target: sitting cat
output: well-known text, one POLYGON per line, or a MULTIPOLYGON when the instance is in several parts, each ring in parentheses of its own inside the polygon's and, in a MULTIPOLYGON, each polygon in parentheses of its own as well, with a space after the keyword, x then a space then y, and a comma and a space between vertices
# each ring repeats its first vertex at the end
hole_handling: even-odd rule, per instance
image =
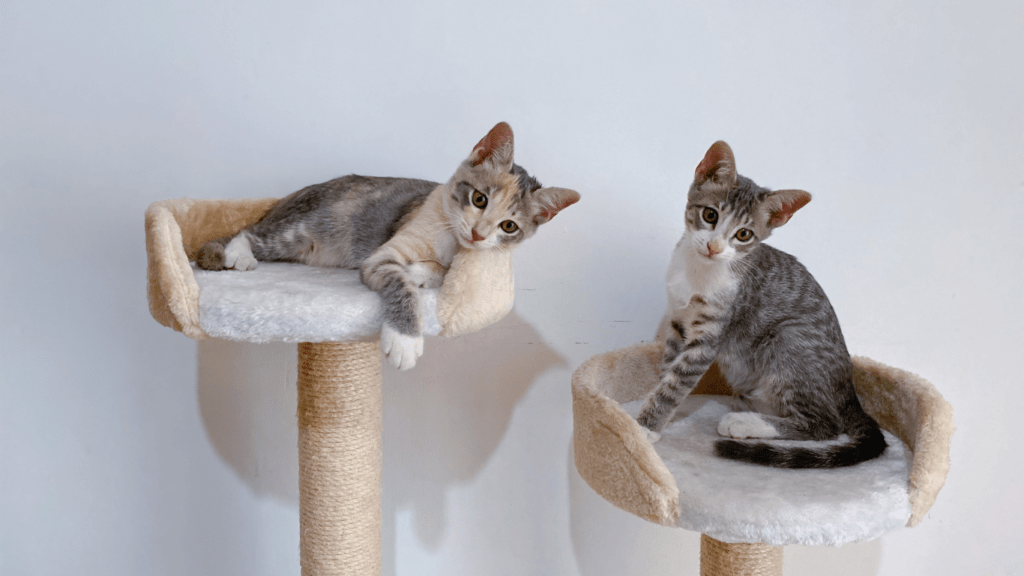
POLYGON ((654 442, 682 401, 715 361, 730 385, 753 411, 729 413, 721 419, 717 431, 723 436, 738 439, 834 440, 824 447, 781 446, 770 442, 719 440, 714 446, 719 457, 784 468, 828 468, 852 465, 879 456, 887 446, 877 423, 862 409, 852 383, 853 368, 836 315, 819 284, 794 257, 762 243, 774 229, 786 223, 794 213, 810 201, 811 195, 801 190, 770 191, 737 174, 732 150, 724 141, 714 143, 696 169, 685 214, 686 229, 673 254, 667 276, 669 311, 661 331, 667 334, 659 384, 646 400, 637 419, 654 442))
POLYGON ((381 296, 384 320, 380 348, 394 367, 405 370, 414 366, 423 349, 418 287, 438 288, 458 249, 510 249, 535 233, 538 226, 551 220, 558 212, 579 200, 578 192, 561 188, 546 188, 513 161, 513 132, 503 121, 490 130, 445 184, 405 178, 347 176, 304 188, 278 201, 261 220, 236 234, 206 243, 197 254, 197 265, 206 270, 252 270, 259 260, 297 262, 313 265, 360 269, 362 282, 381 296))

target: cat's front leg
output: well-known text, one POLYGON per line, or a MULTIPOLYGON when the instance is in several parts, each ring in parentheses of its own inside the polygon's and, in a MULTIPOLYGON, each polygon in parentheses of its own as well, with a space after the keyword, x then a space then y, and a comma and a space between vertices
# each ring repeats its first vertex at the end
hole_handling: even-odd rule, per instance
POLYGON ((371 289, 379 293, 382 301, 382 312, 384 319, 381 335, 380 348, 390 364, 401 371, 414 367, 418 359, 423 353, 423 337, 421 329, 419 292, 409 273, 406 265, 385 251, 378 251, 365 261, 361 269, 362 281, 371 289))
POLYGON ((422 335, 403 334, 390 323, 386 321, 382 327, 380 343, 380 349, 391 365, 400 370, 406 370, 415 366, 417 360, 423 353, 424 341, 422 335))
POLYGON ((693 300, 671 324, 662 361, 660 382, 648 397, 636 421, 647 431, 648 438, 652 443, 660 440, 660 434, 682 402, 690 393, 715 360, 718 350, 718 342, 725 319, 718 314, 716 308, 696 295, 693 300))

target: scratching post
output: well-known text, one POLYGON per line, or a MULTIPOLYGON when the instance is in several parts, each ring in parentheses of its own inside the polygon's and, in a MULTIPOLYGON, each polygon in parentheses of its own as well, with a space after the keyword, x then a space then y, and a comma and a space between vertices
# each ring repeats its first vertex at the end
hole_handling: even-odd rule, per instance
POLYGON ((298 403, 301 563, 303 576, 360 576, 380 573, 381 475, 382 380, 378 342, 302 343, 298 345, 298 403))
MULTIPOLYGON (((191 264, 199 247, 209 240, 229 235, 260 219, 275 199, 210 201, 181 199, 157 202, 146 210, 147 286, 150 311, 156 321, 198 340, 214 337, 247 342, 298 342, 297 413, 299 445, 299 491, 301 562, 303 576, 373 576, 381 573, 382 362, 378 344, 381 322, 379 296, 360 283, 358 271, 310 267, 296 264, 262 263, 255 271, 200 271, 191 264)), ((439 290, 420 290, 423 334, 427 335, 460 336, 485 327, 505 316, 513 306, 513 283, 510 251, 459 251, 439 290)))
POLYGON ((660 442, 652 445, 635 419, 647 394, 659 384, 662 346, 652 342, 597 355, 583 363, 572 375, 574 457, 577 470, 590 487, 613 505, 651 522, 701 532, 701 576, 782 575, 783 545, 841 545, 848 542, 871 540, 900 527, 917 525, 932 505, 948 473, 950 440, 953 432, 952 409, 929 382, 913 374, 861 357, 853 357, 854 385, 864 409, 880 423, 889 448, 881 456, 854 466, 829 470, 783 470, 732 461, 715 456, 718 420, 734 408, 727 383, 716 368, 709 371, 663 431, 660 442))
POLYGON ((727 544, 705 535, 701 535, 701 576, 782 576, 783 548, 756 543, 727 544))

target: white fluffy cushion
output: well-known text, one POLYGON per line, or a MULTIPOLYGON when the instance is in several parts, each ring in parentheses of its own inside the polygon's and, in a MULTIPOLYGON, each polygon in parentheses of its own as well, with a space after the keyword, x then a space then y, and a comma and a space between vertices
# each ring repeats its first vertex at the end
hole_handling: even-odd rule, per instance
MULTIPOLYGON (((761 542, 772 545, 834 545, 872 539, 905 525, 912 512, 907 491, 911 453, 903 442, 885 431, 888 448, 881 457, 851 467, 827 470, 786 470, 735 462, 714 456, 713 443, 721 438, 716 430, 720 418, 731 410, 731 397, 694 395, 689 397, 653 448, 664 462, 679 488, 679 527, 703 533, 724 542, 761 542)), ((638 414, 643 400, 624 403, 622 407, 632 418, 638 414)), ((801 442, 805 446, 817 443, 801 442)))
MULTIPOLYGON (((382 326, 380 297, 361 283, 358 271, 334 268, 315 267, 297 264, 261 262, 255 270, 241 272, 232 270, 209 272, 191 266, 199 287, 199 325, 208 336, 231 340, 262 343, 271 341, 306 342, 368 340, 378 337, 382 326)), ((421 290, 421 313, 424 335, 437 335, 442 331, 437 316, 438 290, 421 290)))

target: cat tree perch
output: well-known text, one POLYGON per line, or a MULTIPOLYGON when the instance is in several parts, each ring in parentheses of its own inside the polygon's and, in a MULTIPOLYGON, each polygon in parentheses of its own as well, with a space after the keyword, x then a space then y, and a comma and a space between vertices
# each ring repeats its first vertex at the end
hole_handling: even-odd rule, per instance
POLYGON ((863 358, 854 357, 854 383, 864 409, 884 428, 889 447, 881 457, 849 468, 826 470, 780 470, 725 460, 713 455, 719 417, 729 410, 731 390, 714 368, 708 373, 682 407, 657 444, 652 445, 634 419, 645 396, 658 385, 662 347, 658 344, 642 344, 592 357, 574 372, 572 382, 575 463, 580 474, 595 491, 615 506, 652 522, 701 532, 701 575, 782 574, 782 545, 833 545, 872 539, 904 525, 917 525, 932 506, 949 469, 949 443, 953 430, 952 409, 929 382, 913 374, 863 358))
MULTIPOLYGON (((245 272, 205 272, 189 263, 204 242, 231 234, 258 220, 277 199, 207 201, 181 199, 153 203, 146 212, 148 296, 151 314, 159 322, 197 340, 213 337, 250 342, 298 342, 298 404, 301 562, 304 576, 380 574, 381 450, 382 411, 379 297, 361 284, 357 271, 263 262, 256 270, 245 272)), ((512 309, 513 289, 510 251, 461 251, 455 258, 440 290, 421 290, 423 329, 425 335, 454 336, 476 331, 502 318, 512 309)))

